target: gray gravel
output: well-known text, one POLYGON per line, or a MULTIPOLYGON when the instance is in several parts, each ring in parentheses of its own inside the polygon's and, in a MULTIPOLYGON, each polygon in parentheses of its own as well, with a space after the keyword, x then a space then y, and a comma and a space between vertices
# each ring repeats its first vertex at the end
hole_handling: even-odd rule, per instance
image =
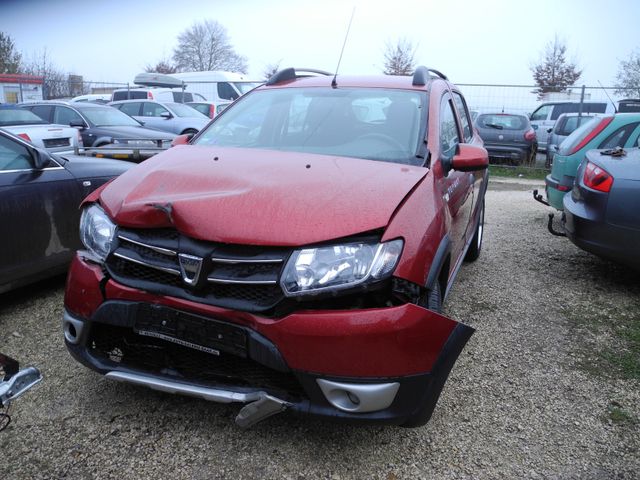
POLYGON ((547 209, 532 201, 528 183, 493 182, 488 194, 484 250, 478 262, 463 266, 446 304, 447 315, 472 324, 477 330, 452 372, 431 422, 422 428, 356 427, 299 419, 284 415, 276 416, 245 432, 232 423, 239 407, 219 405, 111 382, 75 363, 65 350, 59 328, 62 312, 63 278, 0 297, 0 350, 42 370, 45 380, 12 406, 13 423, 0 436, 0 478, 382 478, 608 478, 627 479, 640 478, 640 434, 637 422, 613 423, 607 415, 612 402, 636 419, 640 417, 639 382, 613 374, 588 371, 589 353, 615 341, 605 333, 595 333, 575 322, 595 306, 612 323, 618 314, 640 311, 638 275, 610 264, 577 249, 565 239, 552 237, 545 230, 547 209))

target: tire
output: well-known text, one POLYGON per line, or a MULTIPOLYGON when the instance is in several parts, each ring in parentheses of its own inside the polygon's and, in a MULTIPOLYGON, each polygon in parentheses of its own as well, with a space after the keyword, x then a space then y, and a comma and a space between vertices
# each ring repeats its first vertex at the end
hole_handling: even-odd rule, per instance
POLYGON ((482 246, 483 234, 484 229, 484 225, 485 203, 483 199, 477 227, 468 250, 465 257, 465 261, 471 262, 477 260, 480 254, 482 246))

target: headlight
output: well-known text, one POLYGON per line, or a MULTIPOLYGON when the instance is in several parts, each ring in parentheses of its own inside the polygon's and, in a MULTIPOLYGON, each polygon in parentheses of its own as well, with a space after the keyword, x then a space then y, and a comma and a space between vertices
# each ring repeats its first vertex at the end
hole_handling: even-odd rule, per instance
POLYGON ((99 259, 103 262, 111 250, 115 234, 116 225, 112 222, 102 208, 96 204, 92 204, 82 211, 80 223, 80 234, 81 240, 85 247, 99 259))
POLYGON ((319 293, 325 291, 346 289, 366 282, 380 280, 390 276, 395 268, 403 247, 403 240, 398 240, 377 244, 355 243, 297 250, 293 253, 284 270, 281 282, 284 291, 287 296, 294 296, 319 293))

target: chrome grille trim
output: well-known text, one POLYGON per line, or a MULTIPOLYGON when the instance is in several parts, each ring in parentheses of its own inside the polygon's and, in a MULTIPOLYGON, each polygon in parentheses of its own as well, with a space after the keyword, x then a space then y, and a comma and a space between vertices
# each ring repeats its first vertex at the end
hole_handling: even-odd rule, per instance
POLYGON ((160 266, 150 263, 139 260, 120 253, 116 251, 113 254, 114 256, 127 261, 158 270, 177 276, 181 275, 179 271, 175 269, 160 266))
POLYGON ((255 285, 276 285, 278 280, 238 280, 224 279, 212 277, 208 277, 207 279, 209 283, 230 284, 255 285))
POLYGON ((214 263, 233 264, 278 264, 283 262, 283 259, 247 259, 235 258, 231 259, 227 258, 211 257, 211 259, 214 263))
POLYGON ((172 250, 147 244, 127 237, 119 234, 118 237, 120 239, 134 244, 142 247, 150 249, 158 253, 169 256, 177 256, 177 252, 172 250))

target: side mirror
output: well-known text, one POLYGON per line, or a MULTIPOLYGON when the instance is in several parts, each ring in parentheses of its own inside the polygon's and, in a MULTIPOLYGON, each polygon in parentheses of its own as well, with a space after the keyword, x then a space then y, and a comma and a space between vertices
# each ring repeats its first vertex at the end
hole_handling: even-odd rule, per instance
POLYGON ((41 170, 49 166, 51 162, 51 158, 47 152, 38 149, 34 149, 32 152, 32 156, 34 161, 34 165, 36 170, 41 170))
POLYGON ((173 147, 179 145, 183 145, 188 144, 189 140, 193 137, 192 133, 188 134, 183 134, 176 137, 172 140, 171 145, 173 147))
POLYGON ((534 130, 537 130, 538 129, 538 125, 537 124, 533 124, 531 125, 534 130))
POLYGON ((451 165, 453 170, 465 172, 483 170, 487 168, 489 164, 488 152, 484 148, 468 144, 460 144, 459 147, 458 153, 453 157, 451 165))
POLYGON ((159 116, 165 119, 169 119, 173 117, 173 115, 169 112, 162 112, 159 116))
POLYGON ((547 133, 552 133, 553 129, 554 128, 548 128, 547 131, 547 133))
POLYGON ((80 119, 75 119, 70 121, 69 126, 83 129, 86 128, 86 125, 84 121, 80 119))

